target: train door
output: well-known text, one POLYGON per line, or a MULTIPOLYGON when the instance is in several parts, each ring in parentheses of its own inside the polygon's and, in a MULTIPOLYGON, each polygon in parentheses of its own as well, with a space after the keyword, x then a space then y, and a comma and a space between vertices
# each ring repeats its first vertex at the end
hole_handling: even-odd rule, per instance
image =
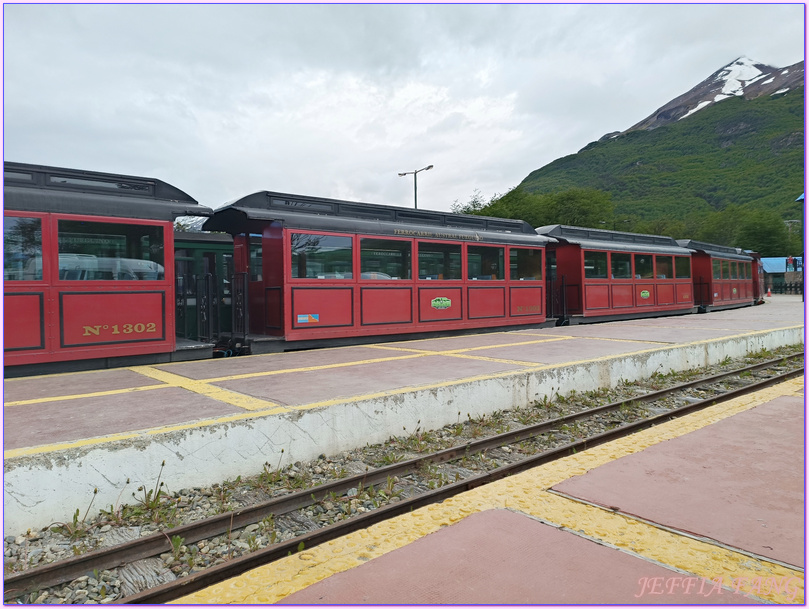
POLYGON ((545 251, 546 261, 546 314, 547 318, 557 318, 557 325, 567 325, 567 313, 565 299, 565 294, 564 277, 560 280, 557 276, 557 252, 555 248, 547 247, 545 251))
POLYGON ((196 304, 194 272, 194 259, 189 250, 183 248, 175 249, 175 332, 177 337, 191 339, 196 339, 196 304))

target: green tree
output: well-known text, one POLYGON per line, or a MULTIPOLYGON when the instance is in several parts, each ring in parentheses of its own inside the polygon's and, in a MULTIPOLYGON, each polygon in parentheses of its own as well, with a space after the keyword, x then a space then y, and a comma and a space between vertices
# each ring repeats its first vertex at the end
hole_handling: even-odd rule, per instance
POLYGON ((476 188, 467 203, 461 203, 456 199, 454 203, 450 206, 453 213, 461 214, 484 215, 481 210, 488 205, 479 190, 476 188))
POLYGON ((787 227, 778 214, 769 210, 755 210, 746 212, 741 217, 736 235, 736 245, 745 249, 754 251, 765 257, 785 256, 790 255, 790 239, 787 227))
POLYGON ((551 208, 552 223, 583 227, 598 227, 603 223, 611 226, 614 215, 614 205, 610 194, 596 189, 573 188, 556 194, 549 195, 551 208))

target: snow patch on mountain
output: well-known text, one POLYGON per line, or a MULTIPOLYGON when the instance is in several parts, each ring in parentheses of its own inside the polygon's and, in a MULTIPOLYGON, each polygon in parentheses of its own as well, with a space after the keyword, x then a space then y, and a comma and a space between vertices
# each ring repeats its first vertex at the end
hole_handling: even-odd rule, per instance
MULTIPOLYGON (((734 97, 742 97, 752 99, 765 95, 787 94, 792 88, 804 86, 804 61, 787 67, 777 68, 759 63, 746 57, 742 56, 720 69, 687 92, 664 105, 647 118, 621 133, 640 129, 651 130, 686 118, 713 104, 734 97)), ((607 139, 617 137, 614 131, 601 139, 607 139)))

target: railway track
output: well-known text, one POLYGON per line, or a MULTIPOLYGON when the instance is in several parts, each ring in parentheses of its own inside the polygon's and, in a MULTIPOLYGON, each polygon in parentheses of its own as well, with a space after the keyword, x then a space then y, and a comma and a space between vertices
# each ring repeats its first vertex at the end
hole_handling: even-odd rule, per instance
POLYGON ((180 539, 187 546, 218 536, 227 535, 271 518, 293 517, 307 508, 329 501, 350 507, 352 498, 386 488, 390 497, 393 482, 410 484, 411 496, 318 528, 290 539, 264 547, 167 583, 114 600, 119 603, 164 603, 306 548, 310 548, 335 538, 501 478, 638 431, 665 421, 803 374, 802 353, 674 385, 668 388, 582 410, 397 462, 356 475, 285 495, 265 502, 113 546, 4 577, 4 599, 8 601, 41 590, 62 585, 93 572, 113 569, 172 551, 172 539, 180 539), (619 411, 623 424, 617 424, 613 415, 619 411), (800 358, 802 367, 794 367, 800 358))

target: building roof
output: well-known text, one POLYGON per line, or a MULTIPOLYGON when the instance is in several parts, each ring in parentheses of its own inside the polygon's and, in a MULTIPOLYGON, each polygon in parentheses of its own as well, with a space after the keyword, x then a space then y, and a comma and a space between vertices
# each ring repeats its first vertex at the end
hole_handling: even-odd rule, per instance
MULTIPOLYGON (((765 257, 761 259, 762 267, 765 273, 785 273, 787 270, 787 257, 765 257)), ((799 257, 794 259, 797 263, 797 269, 802 272, 802 258, 799 257)))

